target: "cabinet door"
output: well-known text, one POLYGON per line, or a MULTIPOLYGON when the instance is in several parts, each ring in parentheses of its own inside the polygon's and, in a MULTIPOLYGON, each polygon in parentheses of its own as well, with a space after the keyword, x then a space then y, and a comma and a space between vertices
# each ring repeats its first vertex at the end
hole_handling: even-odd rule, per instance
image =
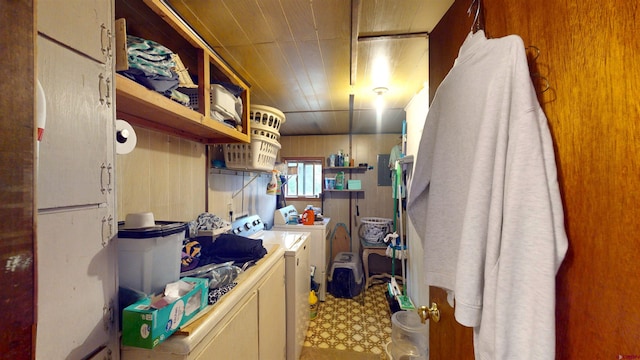
MULTIPOLYGON (((259 338, 259 353, 261 359, 286 359, 286 313, 285 290, 285 268, 284 259, 281 259, 270 272, 258 290, 259 338)), ((307 275, 306 284, 308 288, 309 285, 309 279, 307 275)))
POLYGON ((246 296, 246 302, 239 307, 235 307, 233 315, 229 321, 222 325, 218 333, 207 345, 203 352, 198 355, 196 359, 202 360, 217 359, 242 359, 244 360, 259 359, 258 348, 258 300, 257 293, 254 291, 246 296))
POLYGON ((80 211, 53 212, 38 215, 37 269, 38 281, 36 354, 43 359, 78 359, 83 358, 102 346, 107 346, 117 359, 118 348, 116 332, 117 325, 116 314, 116 260, 115 242, 103 244, 101 240, 103 229, 103 221, 110 216, 108 208, 93 208, 80 211))
POLYGON ((111 68, 71 51, 60 45, 38 35, 38 77, 46 94, 46 124, 44 136, 39 146, 38 177, 38 208, 41 209, 113 202, 115 179, 113 165, 113 138, 114 114, 110 87, 108 83, 112 77, 111 68))
POLYGON ((38 31, 98 61, 105 63, 112 53, 111 38, 113 17, 112 12, 113 6, 111 0, 38 0, 37 7, 38 31))

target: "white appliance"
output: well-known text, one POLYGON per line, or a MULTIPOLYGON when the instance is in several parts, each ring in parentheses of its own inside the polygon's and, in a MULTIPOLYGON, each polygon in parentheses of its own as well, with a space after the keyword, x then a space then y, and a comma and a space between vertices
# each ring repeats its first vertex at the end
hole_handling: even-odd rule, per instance
POLYGON ((276 231, 264 230, 264 224, 258 215, 254 215, 237 220, 233 223, 231 233, 255 239, 261 239, 264 244, 278 244, 285 249, 286 314, 286 349, 287 359, 299 359, 302 349, 310 319, 309 303, 308 303, 310 288, 310 265, 309 261, 310 255, 310 233, 299 231, 276 231))
POLYGON ((330 232, 329 230, 330 218, 323 218, 322 221, 316 221, 313 225, 291 224, 286 224, 291 217, 298 217, 298 213, 293 205, 288 205, 275 211, 274 216, 274 225, 272 230, 302 232, 309 232, 311 237, 310 242, 310 265, 315 266, 315 271, 314 280, 320 284, 318 292, 318 300, 325 301, 327 289, 327 284, 328 268, 330 261, 330 232))

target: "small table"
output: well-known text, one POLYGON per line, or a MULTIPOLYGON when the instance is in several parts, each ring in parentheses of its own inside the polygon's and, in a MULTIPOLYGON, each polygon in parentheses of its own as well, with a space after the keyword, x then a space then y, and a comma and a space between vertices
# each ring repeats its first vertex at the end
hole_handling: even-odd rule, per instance
POLYGON ((362 259, 364 268, 365 282, 365 291, 370 286, 373 279, 392 278, 392 275, 388 273, 385 273, 370 275, 369 272, 368 258, 370 254, 377 254, 382 256, 386 256, 386 250, 388 245, 383 242, 379 243, 372 243, 368 242, 361 238, 360 237, 360 241, 363 252, 362 255, 362 259))

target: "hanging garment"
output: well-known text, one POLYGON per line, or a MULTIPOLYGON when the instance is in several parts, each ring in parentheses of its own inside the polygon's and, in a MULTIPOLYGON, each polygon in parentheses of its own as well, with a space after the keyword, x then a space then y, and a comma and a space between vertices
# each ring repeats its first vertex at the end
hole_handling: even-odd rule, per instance
POLYGON ((390 150, 389 165, 390 172, 392 179, 392 198, 397 200, 398 192, 397 188, 398 182, 396 181, 400 181, 401 195, 402 199, 406 198, 406 190, 404 184, 404 180, 398 178, 396 171, 396 161, 401 159, 403 157, 401 145, 396 145, 390 150))
POLYGON ((474 327, 474 346, 477 359, 553 359, 555 355, 555 275, 566 253, 567 243, 552 141, 545 116, 539 104, 530 78, 524 45, 520 37, 514 35, 496 39, 487 39, 482 30, 468 36, 460 50, 454 66, 439 87, 427 116, 417 155, 409 196, 408 213, 424 244, 425 283, 453 291, 455 299, 455 319, 463 325, 474 327))

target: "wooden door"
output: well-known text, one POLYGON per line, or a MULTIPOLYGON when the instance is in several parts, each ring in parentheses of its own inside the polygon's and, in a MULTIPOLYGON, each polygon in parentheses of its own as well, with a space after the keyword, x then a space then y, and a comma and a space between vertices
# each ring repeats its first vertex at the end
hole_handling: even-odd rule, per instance
POLYGON ((447 359, 456 360, 474 360, 473 339, 473 332, 472 328, 465 327, 456 322, 454 316, 454 309, 448 304, 446 291, 437 287, 430 287, 429 289, 431 302, 436 303, 440 312, 440 320, 437 322, 430 320, 429 329, 429 355, 431 360, 447 359))
MULTIPOLYGON (((640 16, 638 3, 625 0, 600 1, 594 0, 559 0, 543 2, 515 2, 507 0, 485 0, 486 29, 488 36, 496 38, 510 34, 519 34, 527 45, 534 45, 541 50, 532 67, 549 81, 550 89, 538 95, 548 119, 555 145, 569 244, 569 249, 557 276, 556 313, 556 359, 637 359, 640 355, 640 303, 638 297, 640 286, 640 264, 637 260, 640 249, 640 206, 640 155, 640 97, 636 96, 640 77, 638 62, 637 20, 640 16)), ((445 16, 429 35, 430 89, 433 93, 453 64, 459 48, 470 28, 471 19, 465 14, 471 0, 456 0, 445 16)), ((430 359, 456 359, 452 356, 434 357, 430 359)))

